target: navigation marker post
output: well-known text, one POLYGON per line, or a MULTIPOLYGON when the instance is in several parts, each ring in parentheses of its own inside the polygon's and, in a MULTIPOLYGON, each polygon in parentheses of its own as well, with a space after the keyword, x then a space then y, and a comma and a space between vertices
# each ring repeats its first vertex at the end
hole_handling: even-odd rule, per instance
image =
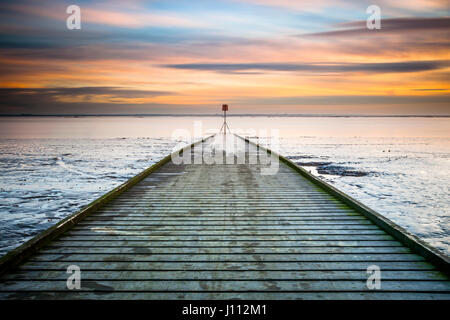
POLYGON ((224 122, 219 132, 220 133, 222 133, 223 130, 223 134, 226 135, 226 131, 228 128, 228 130, 231 134, 231 131, 228 126, 226 120, 226 113, 228 110, 228 106, 227 104, 223 104, 222 106, 222 110, 224 114, 224 122))

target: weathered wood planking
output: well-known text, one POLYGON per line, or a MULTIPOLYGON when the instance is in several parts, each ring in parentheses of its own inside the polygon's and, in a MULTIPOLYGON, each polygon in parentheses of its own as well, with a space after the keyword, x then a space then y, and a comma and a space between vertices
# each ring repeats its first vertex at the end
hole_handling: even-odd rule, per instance
MULTIPOLYGON (((404 231, 385 219, 379 222, 372 212, 317 181, 282 157, 277 175, 260 175, 263 164, 190 164, 176 165, 168 158, 161 162, 93 207, 71 217, 74 223, 56 226, 59 232, 52 231, 14 252, 1 262, 4 273, 0 282, 0 299, 314 299, 450 299, 450 280, 448 274, 448 260, 406 233, 408 241, 397 234, 404 231), (74 264, 80 266, 82 289, 67 290, 67 267, 74 264), (381 268, 381 290, 369 290, 366 285, 367 269, 372 264, 381 268)), ((250 153, 263 155, 268 151, 242 139, 247 158, 250 153)), ((204 148, 211 148, 217 141, 202 141, 204 148)))

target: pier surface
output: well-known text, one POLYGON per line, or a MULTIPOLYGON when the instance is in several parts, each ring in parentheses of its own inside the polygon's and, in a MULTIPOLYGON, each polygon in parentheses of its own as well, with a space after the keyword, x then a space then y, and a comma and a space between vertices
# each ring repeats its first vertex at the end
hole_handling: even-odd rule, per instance
MULTIPOLYGON (((301 174, 284 162, 280 162, 275 175, 264 175, 260 172, 268 164, 249 164, 248 155, 267 155, 266 151, 242 140, 247 161, 242 164, 176 164, 169 160, 162 164, 143 179, 108 202, 97 207, 62 233, 48 241, 3 274, 0 281, 0 299, 288 299, 450 299, 450 281, 447 273, 381 228, 365 215, 301 174), (66 281, 71 274, 66 270, 73 264, 81 269, 81 289, 68 290, 66 281), (372 273, 367 272, 369 265, 381 269, 380 289, 368 289, 367 280, 372 273)), ((219 150, 217 137, 203 142, 201 147, 219 150)))

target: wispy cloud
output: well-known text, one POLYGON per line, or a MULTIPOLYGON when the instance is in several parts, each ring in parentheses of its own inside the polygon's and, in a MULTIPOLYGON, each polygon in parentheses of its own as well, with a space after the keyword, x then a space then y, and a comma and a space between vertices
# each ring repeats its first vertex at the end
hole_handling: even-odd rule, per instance
POLYGON ((60 87, 54 88, 0 88, 0 98, 4 103, 38 101, 41 103, 44 101, 64 101, 69 102, 84 101, 86 102, 98 100, 98 96, 111 103, 118 102, 132 98, 148 98, 152 97, 173 95, 176 93, 168 91, 146 90, 138 90, 126 88, 108 87, 78 87, 74 88, 60 87))
POLYGON ((366 21, 356 21, 341 23, 336 26, 341 29, 337 30, 299 35, 300 36, 331 37, 336 37, 362 35, 366 36, 383 34, 387 34, 395 32, 412 32, 432 30, 433 31, 438 30, 442 32, 450 32, 450 18, 446 17, 425 18, 420 17, 418 18, 402 18, 382 19, 382 29, 376 31, 367 29, 366 25, 366 21))
POLYGON ((295 96, 285 97, 263 98, 265 99, 250 97, 252 98, 242 98, 236 99, 236 102, 241 103, 245 102, 248 103, 265 105, 263 104, 274 105, 278 104, 297 105, 330 105, 332 101, 336 105, 381 105, 386 104, 390 105, 395 104, 413 104, 422 103, 424 104, 432 102, 445 104, 449 101, 450 95, 446 94, 432 96, 430 97, 411 95, 402 95, 398 96, 386 95, 336 95, 314 96, 295 96))
POLYGON ((435 70, 444 68, 450 65, 450 61, 409 61, 407 62, 357 63, 351 63, 331 64, 327 63, 307 64, 285 63, 206 63, 178 64, 164 65, 165 67, 178 69, 223 72, 263 71, 277 71, 300 72, 334 73, 357 72, 382 73, 393 73, 414 72, 435 70))

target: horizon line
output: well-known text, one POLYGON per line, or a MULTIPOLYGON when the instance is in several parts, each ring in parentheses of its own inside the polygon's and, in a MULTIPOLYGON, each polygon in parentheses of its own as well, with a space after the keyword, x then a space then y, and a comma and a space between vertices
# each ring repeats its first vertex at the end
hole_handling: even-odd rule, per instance
MULTIPOLYGON (((246 113, 240 114, 227 114, 228 117, 334 117, 338 118, 343 117, 365 117, 369 118, 382 117, 390 118, 399 117, 406 117, 417 118, 421 117, 434 118, 445 118, 450 117, 450 114, 305 114, 283 113, 280 114, 276 113, 260 113, 258 114, 246 113)), ((172 117, 222 117, 223 113, 217 113, 209 114, 204 113, 198 114, 193 113, 179 114, 166 114, 162 113, 146 114, 72 114, 29 114, 23 113, 21 114, 0 114, 0 117, 165 117, 163 116, 172 117)))

